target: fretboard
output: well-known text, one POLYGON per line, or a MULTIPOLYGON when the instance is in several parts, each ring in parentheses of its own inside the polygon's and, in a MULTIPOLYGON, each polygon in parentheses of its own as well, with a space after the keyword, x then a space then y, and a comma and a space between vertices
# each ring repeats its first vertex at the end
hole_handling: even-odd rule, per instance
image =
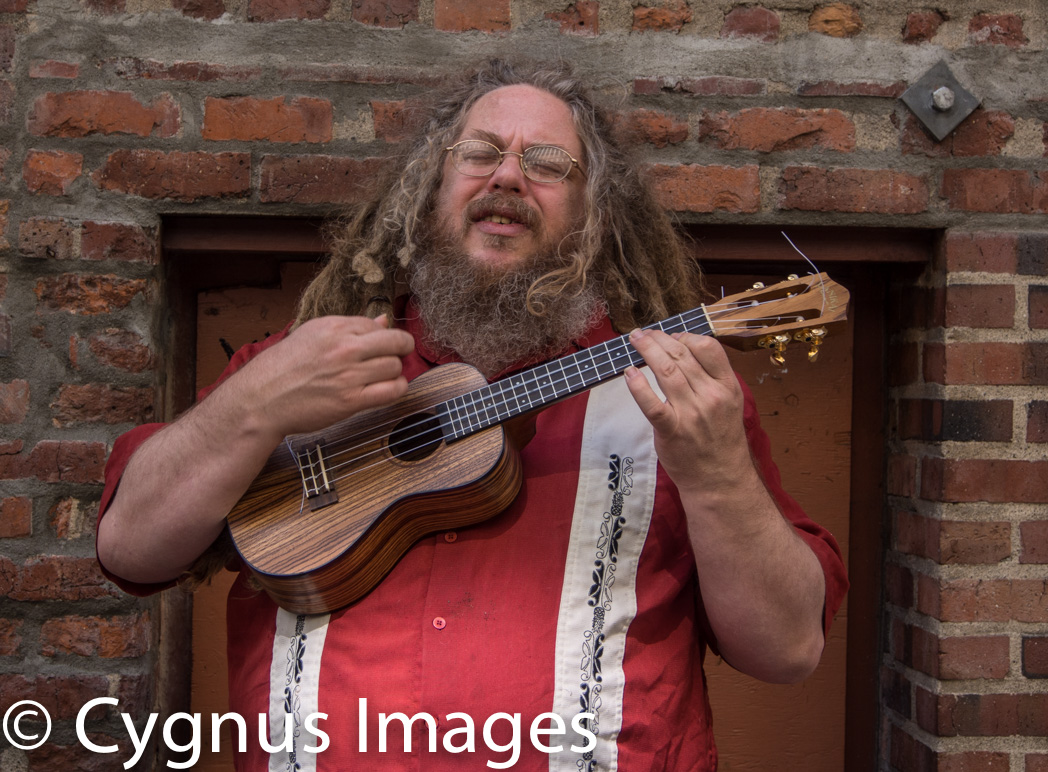
MULTIPOLYGON (((481 430, 579 393, 620 375, 630 366, 643 366, 644 360, 624 335, 553 361, 513 375, 438 405, 436 410, 446 442, 461 439, 481 430)), ((685 332, 707 335, 712 332, 704 310, 699 308, 648 326, 644 329, 658 329, 670 334, 685 332)))

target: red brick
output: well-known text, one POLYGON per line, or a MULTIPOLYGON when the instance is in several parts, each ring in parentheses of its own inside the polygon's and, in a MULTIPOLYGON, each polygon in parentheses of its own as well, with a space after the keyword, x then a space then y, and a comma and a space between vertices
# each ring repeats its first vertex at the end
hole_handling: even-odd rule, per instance
POLYGON ((353 0, 352 7, 352 17, 354 21, 372 26, 387 28, 401 28, 409 22, 418 21, 418 14, 419 4, 418 0, 353 0))
POLYGON ((811 211, 898 214, 920 213, 927 210, 929 195, 927 182, 921 177, 891 169, 879 170, 844 168, 828 169, 813 167, 788 167, 783 170, 780 184, 781 208, 811 211))
POLYGON ((952 441, 963 442, 1008 442, 1012 441, 1013 403, 1009 400, 954 400, 904 399, 899 401, 898 433, 901 439, 918 439, 930 442, 952 441))
POLYGON ((938 695, 939 706, 938 727, 941 736, 984 736, 989 737, 1018 735, 1028 737, 1039 737, 1048 734, 1048 694, 967 694, 963 695, 938 695))
POLYGON ((859 34, 863 28, 862 20, 858 10, 853 6, 838 2, 818 7, 810 14, 808 27, 810 31, 835 37, 853 37, 859 34))
POLYGON ((1043 276, 1048 276, 1048 233, 1042 232, 1027 232, 1016 235, 1016 251, 1017 273, 1022 275, 1043 276))
POLYGON ((226 10, 223 0, 172 0, 172 7, 188 17, 212 21, 221 17, 226 10))
POLYGON ((0 538, 17 538, 30 536, 32 532, 32 500, 24 497, 10 497, 0 499, 0 538))
POLYGON ((898 98, 907 90, 907 84, 903 81, 897 81, 890 83, 883 83, 867 81, 844 82, 830 81, 821 81, 812 83, 801 83, 796 92, 801 96, 819 97, 817 96, 832 97, 861 96, 885 98, 898 98))
POLYGON ((946 269, 951 272, 969 271, 1014 274, 1017 270, 1017 237, 1013 234, 960 232, 951 230, 947 233, 945 241, 946 269))
POLYGON ((67 260, 76 258, 78 249, 76 228, 66 220, 43 218, 33 218, 22 223, 19 230, 19 254, 31 257, 67 260))
POLYGON ((510 0, 436 0, 434 4, 434 25, 436 29, 451 32, 463 32, 473 30, 488 33, 508 32, 511 25, 510 0))
POLYGON ((80 176, 83 170, 83 156, 78 153, 59 151, 47 151, 29 150, 23 164, 23 178, 29 192, 51 195, 64 195, 68 193, 71 186, 80 176))
MULTIPOLYGON (((76 770, 76 772, 117 772, 124 767, 119 760, 132 758, 136 755, 132 742, 126 735, 115 736, 90 730, 96 711, 91 711, 85 734, 89 741, 99 746, 117 746, 117 751, 111 755, 85 752, 83 744, 60 745, 51 740, 38 748, 25 752, 30 771, 43 770, 76 770)), ((148 715, 148 710, 142 713, 136 712, 128 715, 148 715)), ((122 703, 119 710, 128 712, 122 703)))
POLYGON ((926 343, 923 347, 922 375, 925 382, 941 384, 945 383, 946 361, 946 352, 944 344, 934 343, 926 343))
POLYGON ((1048 520, 1040 520, 1020 523, 1021 548, 1020 563, 1048 564, 1048 520))
POLYGON ((355 159, 331 156, 265 156, 261 164, 260 201, 268 203, 277 202, 311 204, 322 203, 357 203, 363 200, 376 179, 384 173, 389 163, 384 159, 355 159))
POLYGON ((897 725, 891 723, 890 736, 890 761, 892 770, 933 770, 935 763, 935 755, 932 750, 897 725))
POLYGON ((95 222, 84 222, 81 231, 81 257, 85 260, 112 260, 153 264, 158 263, 159 255, 157 235, 155 230, 132 224, 95 222))
POLYGON ((0 619, 0 656, 16 656, 20 654, 20 647, 22 639, 20 633, 23 623, 21 620, 0 619))
MULTIPOLYGON (((10 200, 0 200, 0 249, 7 249, 10 245, 4 235, 7 229, 8 221, 8 215, 10 204, 10 200)), ((2 154, 0 154, 0 161, 2 161, 2 154)), ((0 174, 1 179, 3 174, 0 174)))
POLYGON ((889 668, 883 668, 881 676, 881 692, 883 696, 883 704, 888 710, 895 711, 898 715, 908 719, 911 714, 911 701, 912 685, 905 675, 889 668))
POLYGON ((147 342, 135 331, 108 328, 94 333, 88 338, 88 347, 99 362, 118 369, 134 373, 144 372, 152 367, 154 359, 153 354, 147 342))
POLYGON ((1027 418, 1027 430, 1026 441, 1033 443, 1043 443, 1048 442, 1048 401, 1033 401, 1028 405, 1027 418))
POLYGON ((928 500, 954 503, 983 501, 1005 503, 1048 503, 1048 461, 1030 461, 991 459, 948 459, 926 458, 922 465, 921 497, 928 500))
POLYGON ((922 516, 916 513, 905 511, 897 511, 895 515, 894 545, 897 550, 905 554, 937 560, 939 555, 939 535, 940 521, 922 516))
POLYGON ((1048 772, 1048 754, 1026 754, 1024 759, 1025 763, 1025 772, 1048 772))
POLYGON ((721 149, 734 150, 739 149, 771 152, 813 148, 849 152, 855 150, 855 127, 842 111, 828 109, 806 110, 787 108, 750 108, 733 114, 725 112, 704 114, 700 120, 699 139, 710 141, 721 149))
POLYGON ((0 13, 23 13, 27 10, 28 4, 28 0, 0 0, 0 13))
POLYGON ((558 22, 560 26, 560 31, 565 34, 591 37, 599 34, 599 10, 600 6, 598 0, 577 0, 562 11, 545 12, 544 18, 558 22))
POLYGON ((968 751, 953 753, 939 753, 937 759, 938 765, 935 772, 1010 772, 1010 754, 1003 752, 981 751, 968 751))
POLYGON ((249 153, 164 152, 152 150, 117 150, 109 155, 105 165, 93 174, 92 178, 101 189, 120 192, 152 199, 169 199, 187 203, 203 198, 242 197, 249 193, 251 184, 250 175, 251 158, 249 153))
POLYGON ((892 454, 888 458, 887 483, 887 492, 891 495, 910 497, 916 493, 916 472, 917 466, 915 457, 906 455, 892 454))
POLYGON ((945 19, 940 11, 922 11, 908 13, 902 33, 903 42, 910 43, 928 42, 932 40, 945 19))
POLYGON ((172 97, 166 94, 156 97, 148 105, 139 102, 131 92, 104 91, 76 91, 60 93, 48 93, 37 98, 30 111, 27 123, 29 131, 34 135, 51 137, 80 138, 96 134, 129 134, 147 138, 155 133, 158 137, 172 137, 178 132, 180 120, 178 106, 172 97))
POLYGON ((435 86, 443 82, 442 76, 432 68, 421 70, 413 67, 386 65, 368 65, 358 66, 342 64, 298 64, 280 68, 278 72, 280 79, 284 81, 317 83, 342 83, 387 85, 396 84, 408 84, 414 86, 435 86))
POLYGON ((936 677, 946 680, 959 680, 983 678, 994 679, 1007 678, 1010 668, 1010 638, 1004 634, 997 636, 973 636, 944 638, 938 641, 938 673, 936 677))
MULTIPOLYGON (((0 709, 4 709, 15 702, 28 699, 38 702, 49 714, 52 719, 63 720, 73 719, 87 702, 98 697, 109 696, 110 681, 105 675, 40 675, 33 677, 15 673, 0 673, 0 709)), ((121 706, 119 710, 127 710, 121 706)), ((98 714, 92 713, 92 718, 98 714)))
POLYGON ((743 212, 754 213, 760 210, 760 187, 759 170, 756 165, 737 167, 689 165, 654 165, 650 171, 650 177, 662 206, 674 211, 703 212, 724 211, 738 213, 743 212))
POLYGON ((234 140, 297 143, 323 143, 331 141, 333 117, 331 102, 325 99, 306 97, 293 98, 289 103, 286 97, 263 99, 248 97, 215 98, 209 96, 205 101, 202 135, 205 140, 222 141, 234 140))
POLYGON ((127 307, 137 296, 146 294, 147 282, 142 279, 126 279, 111 275, 93 275, 63 274, 52 277, 44 277, 38 280, 35 290, 41 310, 64 311, 76 314, 91 315, 107 313, 127 307))
POLYGON ((146 423, 154 417, 154 394, 152 388, 115 387, 108 384, 93 383, 80 385, 68 384, 60 386, 58 398, 51 404, 54 424, 59 427, 90 423, 118 424, 123 423, 146 423))
POLYGON ((938 536, 937 560, 943 564, 996 564, 1011 556, 1011 524, 1007 522, 986 522, 942 521, 938 536))
POLYGON ((971 19, 968 29, 970 43, 979 44, 1002 45, 1012 48, 1019 48, 1029 43, 1028 39, 1023 33, 1023 21, 1021 17, 1013 14, 990 14, 982 13, 975 16, 971 19))
POLYGON ((953 327, 994 328, 1013 328, 1015 319, 1015 288, 1011 285, 951 285, 946 288, 946 326, 953 327))
POLYGON ((736 38, 756 40, 762 42, 775 42, 779 38, 781 22, 777 13, 762 7, 738 6, 727 13, 719 34, 723 38, 736 38))
POLYGON ((981 342, 977 343, 952 343, 946 345, 946 383, 951 385, 964 384, 1020 385, 1048 385, 1048 343, 1015 343, 981 342))
POLYGON ((410 139, 413 135, 414 124, 417 120, 417 103, 401 100, 396 101, 372 101, 370 105, 373 115, 373 122, 376 137, 386 142, 395 143, 410 139))
POLYGON ((17 580, 9 595, 12 599, 21 601, 70 600, 75 601, 118 596, 122 593, 103 576, 95 558, 81 558, 66 556, 39 556, 28 560, 22 567, 17 580))
POLYGON ((1014 119, 1006 112, 985 110, 979 107, 942 141, 933 138, 914 115, 907 114, 902 125, 900 138, 902 153, 907 154, 918 154, 930 157, 967 157, 998 156, 1014 133, 1015 127, 1014 119))
POLYGON ((0 597, 6 597, 14 586, 18 578, 18 569, 13 562, 0 553, 0 597))
POLYGON ((15 424, 22 423, 29 411, 30 405, 30 387, 28 381, 19 379, 8 382, 0 382, 0 424, 15 424))
POLYGON ((631 144, 646 142, 660 148, 683 142, 688 138, 688 123, 664 112, 645 109, 639 109, 624 113, 616 115, 616 130, 631 144))
POLYGON ((938 587, 939 601, 939 612, 935 617, 945 622, 967 622, 982 621, 1004 622, 1012 619, 1013 590, 1010 582, 1006 580, 987 580, 963 579, 954 581, 945 581, 938 587))
POLYGON ((106 66, 112 66, 115 76, 127 79, 141 79, 171 81, 204 82, 226 81, 241 82, 256 80, 261 76, 262 71, 260 67, 254 66, 228 65, 189 61, 167 63, 130 57, 123 57, 107 61, 106 66))
MULTIPOLYGON (((1023 636, 1022 643, 1022 653, 1023 673, 1026 678, 1048 678, 1048 636, 1023 636)), ((1048 755, 1044 758, 1048 761, 1048 755)))
POLYGON ((632 28, 633 32, 652 31, 669 31, 678 32, 693 19, 690 7, 682 0, 676 0, 675 4, 659 7, 650 7, 644 6, 634 7, 632 28))
POLYGON ((30 454, 21 453, 21 449, 0 453, 0 479, 18 479, 35 478, 45 482, 102 483, 107 448, 105 444, 97 442, 44 440, 35 445, 30 454))
POLYGON ((1028 326, 1032 329, 1048 329, 1048 286, 1038 285, 1030 285, 1028 299, 1028 326))
POLYGON ((261 22, 270 22, 284 20, 315 20, 324 18, 330 9, 330 0, 250 0, 248 8, 248 17, 250 21, 261 22))
POLYGON ((914 606, 913 574, 907 567, 892 563, 888 563, 885 567, 885 592, 887 601, 903 609, 908 609, 914 606))
POLYGON ((1048 212, 1048 172, 1001 169, 946 169, 943 174, 940 196, 946 199, 950 208, 956 210, 997 213, 1043 214, 1048 212))
POLYGON ((94 516, 97 512, 97 502, 86 503, 76 498, 64 498, 54 504, 49 513, 49 522, 57 538, 65 540, 77 539, 86 534, 91 536, 94 525, 94 516))
POLYGON ((64 654, 107 659, 137 657, 146 653, 150 648, 151 627, 149 614, 104 618, 96 616, 92 617, 70 616, 46 620, 40 627, 41 652, 46 658, 64 654))
POLYGON ((765 80, 724 76, 705 76, 703 77, 686 79, 679 81, 679 90, 685 93, 698 96, 741 96, 762 95, 767 91, 767 84, 765 80))

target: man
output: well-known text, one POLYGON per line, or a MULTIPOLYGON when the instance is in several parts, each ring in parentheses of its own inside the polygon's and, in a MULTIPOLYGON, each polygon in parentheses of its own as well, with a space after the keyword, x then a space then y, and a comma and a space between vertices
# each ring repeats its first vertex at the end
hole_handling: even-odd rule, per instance
POLYGON ((713 770, 717 764, 701 665, 707 645, 745 673, 770 681, 800 681, 815 668, 846 582, 837 545, 782 492, 753 403, 712 338, 635 329, 700 303, 699 280, 668 220, 611 138, 609 124, 566 69, 491 61, 438 100, 393 183, 345 225, 329 265, 303 296, 296 328, 237 354, 225 379, 192 410, 168 427, 141 427, 117 443, 108 468, 98 535, 99 562, 133 592, 167 586, 192 569, 222 534, 227 514, 286 435, 316 430, 404 395, 409 380, 436 364, 466 360, 491 379, 628 332, 654 377, 631 367, 623 378, 549 407, 534 420, 534 438, 522 446, 524 488, 507 511, 478 526, 422 539, 363 600, 329 615, 297 616, 282 610, 241 576, 229 602, 231 709, 243 716, 267 715, 272 756, 249 737, 239 768, 418 769, 515 765, 519 769, 713 770), (411 726, 411 751, 380 716, 400 713, 411 726), (317 727, 331 740, 322 753, 312 753, 317 727))

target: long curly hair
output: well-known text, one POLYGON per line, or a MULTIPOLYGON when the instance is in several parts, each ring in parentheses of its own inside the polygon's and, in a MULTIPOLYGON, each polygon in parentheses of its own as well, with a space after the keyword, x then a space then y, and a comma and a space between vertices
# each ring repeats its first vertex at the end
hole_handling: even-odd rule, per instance
POLYGON ((564 265, 542 276, 530 288, 527 305, 532 314, 543 315, 548 297, 579 291, 588 280, 596 281, 615 329, 623 331, 654 322, 698 305, 705 298, 701 275, 688 247, 627 154, 607 113, 596 105, 568 63, 515 62, 491 58, 442 90, 418 122, 418 133, 367 203, 357 206, 329 228, 331 259, 303 294, 297 313, 298 323, 328 314, 377 316, 390 313, 396 297, 404 292, 404 273, 413 260, 426 259, 418 252, 442 181, 443 151, 458 139, 470 109, 484 94, 509 85, 531 85, 560 98, 569 108, 584 151, 586 177, 582 223, 564 265))

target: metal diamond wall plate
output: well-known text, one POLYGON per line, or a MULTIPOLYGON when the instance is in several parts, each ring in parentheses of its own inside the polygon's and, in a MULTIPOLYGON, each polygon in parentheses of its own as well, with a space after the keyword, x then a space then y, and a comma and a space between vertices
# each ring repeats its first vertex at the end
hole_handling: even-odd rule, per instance
POLYGON ((941 141, 978 107, 981 101, 962 86, 957 80, 944 61, 940 61, 905 92, 901 97, 903 101, 937 140, 941 141))

